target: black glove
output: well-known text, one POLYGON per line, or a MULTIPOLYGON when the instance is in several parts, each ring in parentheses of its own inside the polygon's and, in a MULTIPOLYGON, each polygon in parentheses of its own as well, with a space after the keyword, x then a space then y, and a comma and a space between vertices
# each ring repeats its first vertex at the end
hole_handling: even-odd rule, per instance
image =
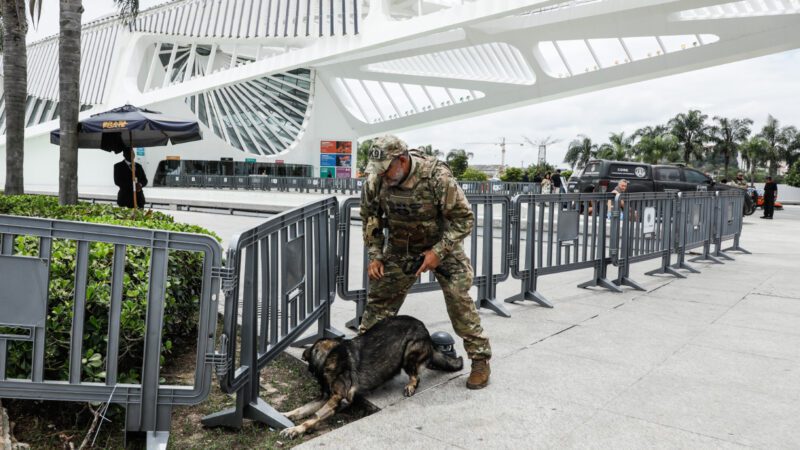
MULTIPOLYGON (((406 264, 405 273, 408 274, 415 274, 417 272, 424 262, 425 257, 424 254, 420 254, 413 260, 406 264)), ((443 276, 444 278, 449 280, 451 277, 451 273, 441 266, 440 266, 433 270, 439 274, 443 276)))

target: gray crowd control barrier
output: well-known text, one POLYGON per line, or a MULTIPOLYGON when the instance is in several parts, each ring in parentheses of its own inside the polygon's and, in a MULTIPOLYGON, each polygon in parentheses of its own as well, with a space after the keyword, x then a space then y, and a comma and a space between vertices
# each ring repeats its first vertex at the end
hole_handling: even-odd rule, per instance
POLYGON ((746 254, 750 254, 750 252, 740 246, 739 242, 743 225, 743 214, 744 204, 745 200, 740 190, 736 190, 717 191, 717 217, 715 222, 714 233, 715 247, 714 256, 731 260, 732 258, 724 253, 727 251, 737 251, 746 254), (722 250, 722 242, 728 240, 733 240, 732 246, 722 250))
POLYGON ((712 242, 716 208, 716 198, 714 194, 699 192, 677 192, 677 213, 674 246, 678 261, 671 267, 688 270, 693 273, 700 273, 697 269, 688 264, 686 260, 689 251, 698 248, 702 248, 702 254, 690 261, 707 260, 717 263, 722 263, 710 254, 710 246, 712 242))
MULTIPOLYGON (((236 395, 235 407, 202 418, 205 425, 239 428, 246 417, 280 429, 292 424, 259 398, 260 373, 266 365, 290 345, 301 345, 323 337, 342 336, 331 324, 330 309, 337 291, 342 299, 356 301, 356 318, 347 325, 357 327, 367 300, 366 257, 357 213, 361 199, 351 197, 340 205, 333 196, 272 217, 264 223, 234 237, 223 268, 219 244, 208 236, 54 220, 0 216, 0 375, 0 397, 45 400, 108 402, 126 406, 126 430, 149 432, 153 440, 165 442, 173 406, 200 403, 209 393, 213 367, 224 392, 236 395), (172 250, 203 253, 202 289, 200 297, 195 377, 193 386, 161 385, 160 364, 168 258, 172 250), (74 241, 77 248, 68 380, 46 380, 44 367, 49 274, 54 240, 74 241), (139 246, 149 250, 150 258, 144 353, 140 384, 118 383, 118 358, 126 247, 139 246), (99 242, 112 244, 114 249, 109 281, 110 301, 105 383, 82 383, 82 338, 85 329, 90 245, 99 242), (7 378, 7 348, 18 340, 32 345, 31 368, 28 380, 7 378), (16 239, 24 235, 38 239, 38 256, 14 254, 16 239), (223 332, 215 339, 219 289, 225 293, 223 332), (304 340, 299 338, 316 324, 316 332, 304 340)), ((549 194, 522 194, 513 198, 489 193, 468 195, 475 218, 475 227, 463 245, 476 271, 473 283, 478 289, 476 304, 508 317, 508 312, 496 299, 497 285, 512 276, 521 281, 521 292, 505 301, 533 300, 544 306, 553 306, 537 289, 538 276, 592 268, 593 278, 578 287, 601 286, 618 293, 622 284, 642 289, 630 276, 630 267, 637 262, 661 258, 660 267, 650 272, 684 276, 675 269, 697 270, 685 263, 689 250, 703 248, 700 258, 719 263, 726 249, 747 252, 738 245, 742 230, 742 193, 728 192, 549 194), (619 268, 616 284, 607 279, 607 267, 613 263, 619 268), (722 242, 733 240, 733 246, 721 251, 722 242), (671 253, 678 255, 672 266, 671 253)), ((417 280, 410 293, 440 289, 432 272, 417 280)), ((273 182, 271 177, 257 177, 282 189, 312 189, 313 184, 273 182)), ((326 189, 334 185, 321 183, 316 189, 326 189)), ((341 184, 336 189, 359 186, 341 184)))
POLYGON ((294 209, 271 218, 264 223, 234 237, 227 255, 228 279, 223 285, 225 296, 224 325, 219 359, 224 362, 218 368, 221 389, 228 394, 236 393, 236 405, 232 408, 205 417, 202 421, 204 425, 240 428, 244 418, 258 421, 277 428, 292 426, 291 422, 268 405, 259 396, 261 370, 291 344, 302 344, 296 340, 315 323, 319 331, 306 342, 322 337, 337 337, 342 335, 330 325, 330 307, 336 292, 336 234, 338 218, 338 202, 334 196, 294 209), (240 352, 236 353, 237 341, 241 342, 240 352))
POLYGON ((525 300, 533 301, 545 307, 553 306, 537 289, 538 276, 588 268, 594 268, 592 279, 577 286, 582 287, 600 286, 616 292, 622 291, 607 278, 607 267, 611 262, 607 242, 610 229, 607 222, 607 203, 615 198, 613 194, 580 194, 521 195, 514 198, 511 222, 513 242, 519 243, 512 248, 512 273, 515 278, 522 280, 520 293, 504 300, 509 303, 525 300), (524 240, 522 236, 522 222, 526 224, 524 240))
MULTIPOLYGON (((195 174, 191 175, 166 175, 166 187, 194 187, 263 190, 285 192, 325 193, 333 194, 356 195, 360 193, 365 179, 361 178, 322 178, 300 177, 283 177, 264 175, 214 175, 195 174)), ((541 194, 541 187, 539 183, 487 181, 460 181, 459 185, 466 194, 485 195, 513 196, 523 194, 541 194)))
POLYGON ((633 263, 660 258, 662 265, 646 274, 669 274, 679 278, 686 277, 671 266, 671 256, 673 249, 674 229, 677 206, 676 193, 656 192, 654 193, 634 193, 616 194, 611 214, 612 218, 611 249, 613 262, 618 268, 618 276, 614 283, 621 286, 626 285, 638 290, 646 290, 630 277, 630 268, 633 263))
POLYGON ((0 397, 23 399, 116 403, 126 407, 126 431, 147 432, 150 442, 166 442, 173 406, 199 403, 208 396, 212 379, 212 365, 209 357, 214 347, 220 278, 216 275, 221 265, 221 247, 209 236, 95 224, 0 215, 0 327, 6 327, 6 332, 0 336, 0 397), (164 321, 165 292, 168 281, 169 254, 174 251, 197 252, 203 254, 202 285, 198 303, 197 344, 194 384, 190 386, 162 385, 160 362, 164 321), (73 311, 69 341, 68 380, 48 379, 45 369, 45 341, 56 338, 46 333, 50 277, 54 240, 64 240, 76 246, 73 311), (126 248, 141 247, 150 252, 143 356, 139 383, 123 383, 119 381, 118 356, 122 339, 120 322, 126 261, 126 248), (109 285, 108 330, 99 330, 106 333, 105 382, 88 382, 81 380, 84 369, 83 333, 95 322, 87 309, 93 285, 109 285), (14 341, 28 341, 32 348, 30 372, 27 379, 7 378, 7 346, 14 341), (97 243, 113 244, 113 261, 108 275, 90 269, 90 246, 97 243), (24 256, 14 251, 16 238, 32 238, 38 241, 38 256, 24 256), (109 279, 95 279, 107 275, 109 279))
MULTIPOLYGON (((496 299, 496 286, 510 276, 509 251, 502 251, 511 247, 509 231, 506 222, 510 208, 509 197, 486 195, 467 195, 475 218, 475 224, 465 246, 475 271, 472 285, 477 287, 476 308, 487 308, 504 317, 510 317, 509 311, 496 299), (495 243, 499 238, 501 253, 499 260, 494 257, 495 243), (500 211, 495 215, 496 207, 500 211)), ((360 221, 355 224, 361 199, 351 198, 342 203, 340 219, 338 293, 342 299, 356 302, 356 317, 346 325, 354 329, 358 327, 367 301, 368 280, 365 268, 368 263, 361 232, 360 221)), ((432 271, 419 277, 408 293, 426 292, 441 289, 432 271)))

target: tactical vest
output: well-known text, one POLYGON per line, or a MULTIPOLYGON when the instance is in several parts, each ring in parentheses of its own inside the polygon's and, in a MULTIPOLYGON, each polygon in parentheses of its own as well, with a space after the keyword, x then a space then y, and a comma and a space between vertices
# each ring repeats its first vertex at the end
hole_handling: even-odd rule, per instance
POLYGON ((408 176, 417 178, 416 182, 411 189, 405 189, 398 187, 381 186, 379 196, 380 207, 386 216, 386 224, 388 228, 388 253, 403 255, 417 255, 423 251, 429 249, 443 238, 444 224, 440 206, 442 201, 435 192, 433 175, 436 169, 442 162, 433 157, 427 157, 417 152, 410 152, 415 162, 414 172, 408 176))

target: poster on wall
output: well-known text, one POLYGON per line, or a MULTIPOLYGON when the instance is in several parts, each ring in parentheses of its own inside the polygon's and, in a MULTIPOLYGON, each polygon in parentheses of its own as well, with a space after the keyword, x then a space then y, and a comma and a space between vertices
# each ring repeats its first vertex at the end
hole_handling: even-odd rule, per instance
POLYGON ((320 142, 320 178, 347 178, 351 177, 352 157, 352 141, 344 141, 324 140, 320 142))

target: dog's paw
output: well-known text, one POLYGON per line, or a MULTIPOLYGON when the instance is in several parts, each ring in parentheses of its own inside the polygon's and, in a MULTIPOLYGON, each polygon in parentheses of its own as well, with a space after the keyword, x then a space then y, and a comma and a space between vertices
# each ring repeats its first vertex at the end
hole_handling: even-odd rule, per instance
POLYGON ((286 428, 280 432, 281 437, 291 439, 293 439, 303 435, 305 433, 305 429, 301 426, 293 426, 295 427, 286 428))
POLYGON ((416 386, 410 385, 406 385, 404 389, 404 396, 406 397, 410 397, 414 395, 416 391, 416 386))
POLYGON ((296 418, 293 416, 295 416, 295 412, 294 411, 291 411, 287 412, 279 412, 279 413, 291 421, 294 422, 296 418))

